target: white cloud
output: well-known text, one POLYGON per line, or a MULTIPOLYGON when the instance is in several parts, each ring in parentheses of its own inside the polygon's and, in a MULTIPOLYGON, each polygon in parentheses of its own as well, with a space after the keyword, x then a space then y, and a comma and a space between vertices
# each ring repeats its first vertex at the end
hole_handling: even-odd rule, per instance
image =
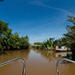
POLYGON ((64 9, 53 7, 48 5, 42 1, 34 0, 36 1, 31 1, 30 4, 39 6, 44 7, 58 11, 62 12, 66 14, 70 14, 70 12, 64 9))

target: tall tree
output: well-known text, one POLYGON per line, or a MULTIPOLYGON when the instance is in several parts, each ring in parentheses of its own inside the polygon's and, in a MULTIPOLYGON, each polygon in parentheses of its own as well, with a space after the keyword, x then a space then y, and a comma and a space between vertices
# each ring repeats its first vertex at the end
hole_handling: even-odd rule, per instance
POLYGON ((67 29, 68 33, 64 34, 65 36, 68 40, 67 39, 67 43, 70 47, 71 49, 75 54, 75 16, 68 16, 68 23, 69 21, 71 25, 67 25, 67 29))

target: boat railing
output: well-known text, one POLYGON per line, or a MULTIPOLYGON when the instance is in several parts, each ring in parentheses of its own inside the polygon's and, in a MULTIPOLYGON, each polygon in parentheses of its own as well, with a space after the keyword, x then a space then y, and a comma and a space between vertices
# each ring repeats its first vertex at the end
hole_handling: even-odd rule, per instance
POLYGON ((59 59, 58 59, 56 63, 56 75, 60 75, 59 72, 59 67, 58 69, 60 61, 66 61, 72 63, 74 63, 75 65, 75 61, 65 58, 61 59, 63 58, 59 59))
POLYGON ((23 62, 23 68, 22 75, 26 75, 26 71, 25 60, 24 59, 19 57, 20 58, 15 58, 2 63, 0 63, 0 66, 3 66, 8 64, 17 60, 22 60, 23 62))

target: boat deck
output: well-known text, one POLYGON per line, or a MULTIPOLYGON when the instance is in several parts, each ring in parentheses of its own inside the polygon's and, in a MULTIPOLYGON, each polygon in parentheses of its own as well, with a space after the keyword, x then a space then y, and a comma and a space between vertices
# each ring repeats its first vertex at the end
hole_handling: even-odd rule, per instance
POLYGON ((23 63, 24 63, 23 60, 21 60, 20 58, 15 58, 15 59, 10 60, 0 64, 0 75, 26 75, 24 74, 24 70, 25 70, 24 64, 23 63), (20 59, 20 60, 19 60, 20 59))

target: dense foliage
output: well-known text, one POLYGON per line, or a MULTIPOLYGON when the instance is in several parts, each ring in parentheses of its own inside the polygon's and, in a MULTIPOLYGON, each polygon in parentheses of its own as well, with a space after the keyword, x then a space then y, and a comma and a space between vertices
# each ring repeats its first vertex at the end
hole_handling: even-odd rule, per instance
POLYGON ((29 41, 28 36, 22 37, 19 36, 18 33, 12 34, 12 30, 9 28, 7 23, 0 20, 0 52, 4 50, 15 49, 25 49, 29 48, 29 41))
POLYGON ((58 45, 59 41, 55 40, 53 39, 55 38, 51 38, 45 41, 40 43, 41 42, 36 42, 33 44, 38 46, 39 44, 40 46, 39 45, 40 49, 53 49, 57 46, 55 45, 58 45))
POLYGON ((35 42, 34 45, 41 45, 43 43, 41 42, 35 42))
POLYGON ((50 39, 43 42, 42 47, 42 48, 47 49, 53 49, 55 46, 55 42, 54 38, 50 38, 50 39))
POLYGON ((67 25, 67 29, 68 33, 64 34, 64 35, 67 40, 66 42, 67 42, 68 47, 70 47, 72 51, 75 51, 75 16, 68 16, 68 23, 69 21, 71 25, 67 25))

